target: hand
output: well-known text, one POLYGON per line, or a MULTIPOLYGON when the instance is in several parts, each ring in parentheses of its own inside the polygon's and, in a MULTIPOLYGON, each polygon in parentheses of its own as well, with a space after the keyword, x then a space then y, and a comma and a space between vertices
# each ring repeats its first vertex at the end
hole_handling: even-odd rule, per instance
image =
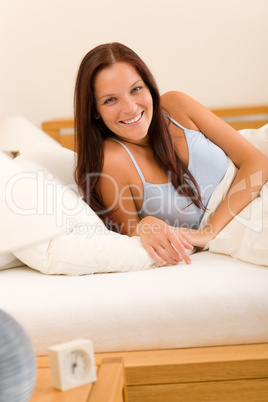
POLYGON ((197 230, 185 228, 178 228, 180 232, 184 234, 185 239, 194 246, 197 247, 204 248, 208 242, 214 238, 215 238, 215 234, 214 234, 212 226, 208 224, 208 225, 203 228, 204 229, 197 230))
POLYGON ((143 245, 146 250, 153 259, 160 264, 164 264, 168 263, 174 265, 183 260, 189 265, 191 262, 191 258, 185 249, 192 250, 193 246, 186 239, 183 233, 176 228, 169 226, 163 221, 153 217, 146 217, 139 222, 134 232, 139 235, 143 245))

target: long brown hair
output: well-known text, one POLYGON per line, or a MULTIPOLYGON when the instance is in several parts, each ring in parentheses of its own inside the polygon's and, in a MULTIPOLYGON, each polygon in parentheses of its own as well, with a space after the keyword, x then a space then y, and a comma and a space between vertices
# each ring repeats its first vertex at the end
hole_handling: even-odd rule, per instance
POLYGON ((97 113, 94 94, 94 84, 96 76, 102 69, 109 67, 117 62, 126 62, 134 67, 149 89, 153 100, 153 116, 148 132, 148 139, 156 161, 163 170, 168 174, 173 185, 180 194, 188 198, 190 203, 194 203, 197 207, 204 209, 197 183, 188 169, 182 162, 175 151, 169 131, 160 106, 160 97, 157 85, 153 76, 146 65, 137 54, 125 45, 118 43, 109 43, 98 46, 85 55, 80 65, 76 81, 74 103, 75 125, 75 139, 77 154, 77 161, 75 173, 75 180, 82 193, 85 200, 107 225, 115 229, 111 220, 111 211, 107 212, 97 188, 103 164, 103 141, 112 134, 103 122, 101 118, 97 118, 97 113))

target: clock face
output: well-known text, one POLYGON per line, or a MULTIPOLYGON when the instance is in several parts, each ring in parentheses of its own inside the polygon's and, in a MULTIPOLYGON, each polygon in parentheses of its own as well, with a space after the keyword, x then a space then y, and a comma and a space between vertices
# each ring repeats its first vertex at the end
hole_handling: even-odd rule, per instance
POLYGON ((96 382, 96 373, 94 353, 92 341, 85 339, 78 339, 53 346, 48 349, 50 362, 52 382, 54 387, 63 391, 92 382, 96 382))
POLYGON ((90 368, 90 361, 87 354, 84 351, 80 350, 74 350, 67 354, 63 362, 63 372, 64 376, 70 380, 77 380, 82 379, 87 375, 90 368))

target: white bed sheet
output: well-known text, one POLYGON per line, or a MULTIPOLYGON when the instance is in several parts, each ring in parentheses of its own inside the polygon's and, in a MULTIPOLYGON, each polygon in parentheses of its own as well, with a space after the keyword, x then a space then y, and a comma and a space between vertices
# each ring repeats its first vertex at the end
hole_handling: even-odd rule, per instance
POLYGON ((0 272, 0 307, 8 312, 22 324, 32 340, 36 354, 45 356, 49 346, 78 338, 88 338, 93 341, 95 352, 160 349, 268 342, 268 268, 243 262, 224 255, 202 252, 192 255, 192 264, 158 268, 144 271, 80 276, 49 276, 25 267, 4 270, 0 272))

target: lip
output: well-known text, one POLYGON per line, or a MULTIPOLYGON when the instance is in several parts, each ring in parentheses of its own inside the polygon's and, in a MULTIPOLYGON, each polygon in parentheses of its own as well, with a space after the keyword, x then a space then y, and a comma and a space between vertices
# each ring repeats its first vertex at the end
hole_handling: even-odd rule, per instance
POLYGON ((132 126, 138 124, 141 120, 144 114, 144 111, 143 111, 138 115, 137 115, 131 119, 125 120, 128 121, 132 120, 138 117, 139 116, 141 116, 137 119, 139 120, 137 120, 132 123, 126 123, 122 120, 121 119, 120 123, 125 125, 126 126, 132 126))

